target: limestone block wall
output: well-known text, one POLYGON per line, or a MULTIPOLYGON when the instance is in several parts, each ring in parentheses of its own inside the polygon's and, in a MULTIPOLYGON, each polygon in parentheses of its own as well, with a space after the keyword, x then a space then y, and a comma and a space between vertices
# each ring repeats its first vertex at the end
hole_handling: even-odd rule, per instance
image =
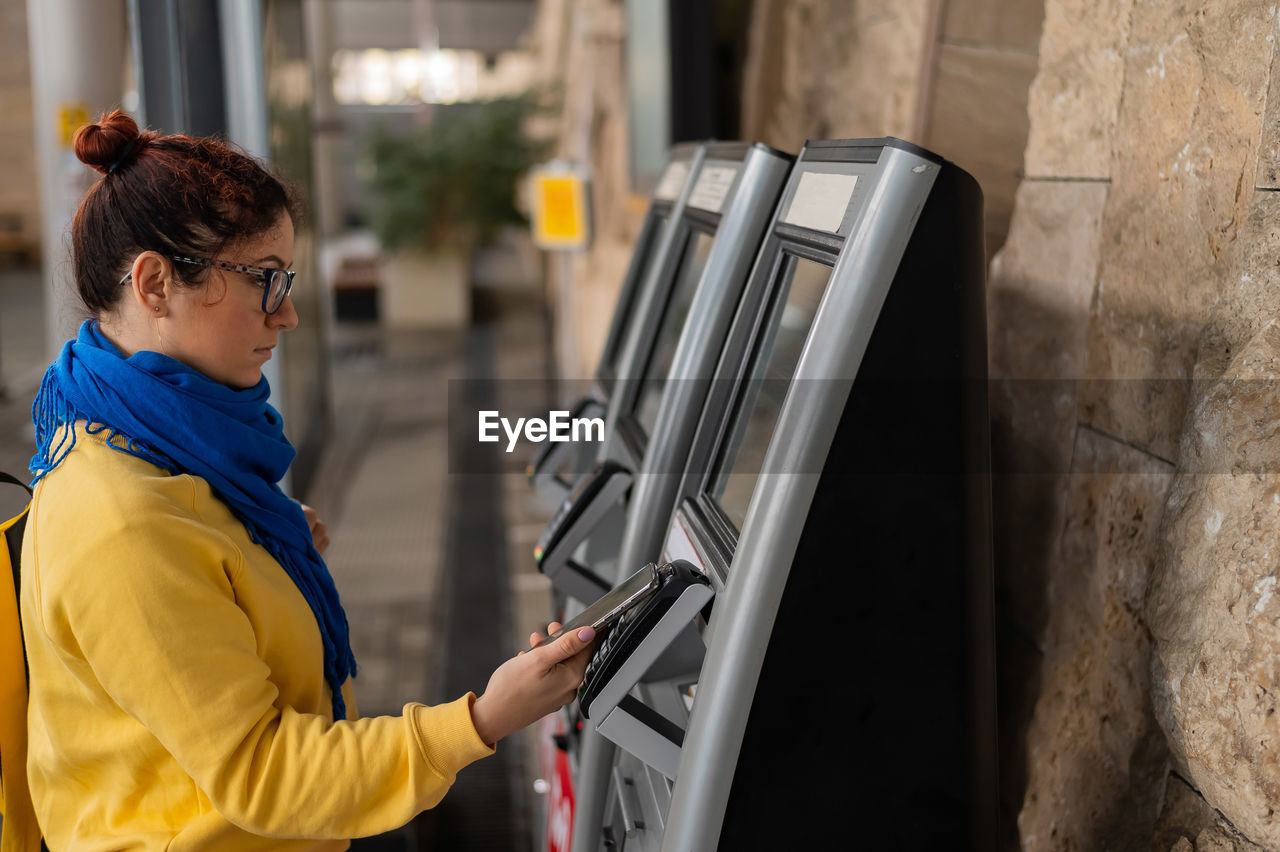
POLYGON ((40 243, 40 223, 39 200, 33 145, 34 135, 26 0, 0 0, 0 117, 0 162, 3 166, 3 178, 0 182, 0 254, 18 250, 36 253, 40 243))
POLYGON ((1274 450, 1277 285, 1274 93, 1269 99, 1277 22, 1273 4, 1251 0, 1168 3, 1151 0, 1046 0, 1039 69, 1030 93, 1026 175, 1017 192, 1008 242, 992 264, 989 288, 995 453, 998 563, 1028 677, 1021 688, 1032 709, 1022 742, 1026 775, 1018 827, 1022 849, 1280 849, 1280 825, 1273 811, 1280 796, 1273 694, 1280 632, 1269 598, 1280 548, 1274 450))
POLYGON ((988 261, 1006 240, 1015 193, 1022 175, 1024 150, 1028 131, 1027 92, 1035 74, 1045 0, 950 0, 943 4, 937 39, 924 48, 931 55, 930 76, 922 82, 921 111, 925 122, 917 137, 921 144, 963 166, 977 179, 984 192, 986 254, 988 261))
POLYGON ((891 135, 915 140, 919 135, 922 81, 929 76, 925 46, 931 36, 939 4, 928 0, 754 0, 743 89, 742 138, 762 142, 796 154, 806 139, 891 135))

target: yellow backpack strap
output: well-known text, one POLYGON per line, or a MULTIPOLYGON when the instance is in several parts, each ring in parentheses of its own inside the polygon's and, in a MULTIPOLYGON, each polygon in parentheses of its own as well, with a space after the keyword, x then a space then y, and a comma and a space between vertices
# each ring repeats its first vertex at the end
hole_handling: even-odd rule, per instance
MULTIPOLYGON (((3 822, 0 826, 0 852, 37 852, 42 846, 40 833, 35 817, 26 780, 28 682, 26 661, 19 614, 18 593, 20 586, 19 563, 22 536, 29 506, 16 516, 0 523, 0 810, 3 814, 3 822)), ((27 485, 0 471, 0 482, 16 483, 31 492, 27 485)))

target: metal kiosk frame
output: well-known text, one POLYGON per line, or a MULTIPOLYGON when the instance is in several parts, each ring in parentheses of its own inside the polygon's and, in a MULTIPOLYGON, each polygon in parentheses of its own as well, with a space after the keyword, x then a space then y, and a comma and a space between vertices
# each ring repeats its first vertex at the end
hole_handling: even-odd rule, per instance
POLYGON ((580 479, 553 518, 535 552, 539 566, 557 588, 576 600, 591 601, 614 585, 625 528, 637 515, 653 519, 650 524, 660 529, 672 506, 629 496, 638 477, 642 484, 651 472, 678 480, 717 358, 755 256, 794 158, 761 144, 715 142, 705 144, 705 156, 689 179, 663 236, 662 261, 641 293, 619 363, 629 372, 615 378, 609 399, 604 442, 599 451, 596 470, 580 479), (638 412, 644 404, 657 405, 662 441, 650 441, 638 412))
MULTIPOLYGON (((994 849, 997 815, 984 276, 981 191, 968 173, 900 139, 811 141, 792 174, 751 278, 771 282, 769 299, 737 315, 692 447, 662 558, 687 560, 706 575, 717 594, 709 612, 652 630, 635 653, 653 661, 657 677, 623 665, 609 694, 624 694, 665 719, 646 737, 623 738, 610 771, 582 781, 607 788, 602 797, 581 789, 578 801, 601 803, 574 820, 574 850, 731 850, 780 846, 820 848, 856 841, 902 849, 994 849), (790 374, 767 378, 780 328, 796 319, 788 293, 799 265, 830 267, 790 374), (700 632, 706 654, 699 671, 671 678, 664 657, 691 626, 700 632), (669 762, 652 751, 654 733, 680 748, 674 779, 663 774, 669 762), (751 486, 727 512, 733 475, 751 486), (761 457, 740 465, 752 439, 768 447, 761 457), (777 414, 760 404, 781 397, 777 414)), ((592 704, 592 721, 609 714, 592 704)))
MULTIPOLYGON (((691 175, 697 173, 705 153, 705 143, 684 143, 673 146, 651 199, 620 290, 594 380, 588 393, 576 401, 571 410, 571 419, 604 417, 617 376, 631 372, 623 360, 630 332, 638 321, 639 305, 647 302, 642 292, 656 280, 653 271, 661 267, 673 243, 672 226, 691 175)), ((568 442, 547 442, 526 468, 526 473, 538 496, 551 507, 559 506, 571 493, 573 485, 565 476, 575 477, 589 469, 597 451, 593 445, 578 445, 568 442)))

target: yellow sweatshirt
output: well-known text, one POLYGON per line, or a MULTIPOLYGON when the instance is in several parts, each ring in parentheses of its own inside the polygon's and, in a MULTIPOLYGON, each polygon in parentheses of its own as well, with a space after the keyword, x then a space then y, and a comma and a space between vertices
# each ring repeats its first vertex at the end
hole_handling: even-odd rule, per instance
MULTIPOLYGON (((409 703, 401 716, 333 721, 318 627, 310 607, 282 567, 258 545, 200 477, 174 475, 106 446, 104 437, 78 429, 77 446, 36 488, 22 554, 21 613, 30 668, 28 779, 38 819, 51 850, 341 850, 349 838, 389 831, 440 801, 462 767, 493 751, 476 734, 469 712, 473 694, 437 708, 409 703)), ((350 715, 355 713, 349 682, 343 688, 350 715)))

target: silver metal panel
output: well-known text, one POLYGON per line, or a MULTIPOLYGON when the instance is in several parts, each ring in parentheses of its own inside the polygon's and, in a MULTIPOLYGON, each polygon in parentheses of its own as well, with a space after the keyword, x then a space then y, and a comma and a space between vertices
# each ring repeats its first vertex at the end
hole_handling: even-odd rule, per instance
POLYGON ((617 561, 617 544, 621 539, 626 520, 626 502, 618 501, 595 526, 586 540, 576 553, 575 558, 582 564, 589 567, 598 576, 605 579, 615 576, 617 561))
POLYGON ((748 154, 720 225, 676 349, 654 427, 635 485, 619 560, 619 580, 627 566, 658 558, 699 416, 730 325, 764 233, 772 218, 775 201, 791 167, 791 158, 758 145, 748 154))
POLYGON ((655 829, 665 830, 666 817, 670 808, 672 787, 672 781, 650 767, 645 767, 649 782, 648 787, 649 793, 652 797, 652 807, 655 817, 655 829))
POLYGON ((617 748, 613 743, 588 725, 581 733, 581 748, 577 774, 574 779, 574 791, 575 799, 572 841, 573 852, 595 852, 600 849, 609 789, 608 781, 617 748))
POLYGON ((547 553, 543 554, 540 567, 543 572, 553 579, 579 545, 622 498, 632 483, 632 477, 625 473, 613 473, 607 480, 599 492, 588 504, 581 514, 547 553))
MULTIPOLYGON (((714 265, 726 275, 737 270, 740 276, 749 272, 758 240, 772 213, 773 197, 791 165, 786 159, 761 147, 750 152, 734 192, 735 201, 744 190, 757 199, 762 186, 773 184, 763 211, 748 209, 732 203, 721 224, 703 276, 706 281, 714 265), (754 227, 755 237, 748 248, 740 244, 742 237, 754 227), (727 247, 737 241, 736 257, 716 258, 733 252, 727 247)), ((583 765, 575 781, 576 805, 573 837, 575 852, 593 851, 601 834, 608 774, 615 748, 590 726, 583 734, 583 765)), ((659 283, 664 271, 663 262, 653 264, 635 309, 638 317, 648 322, 634 321, 619 364, 618 380, 637 380, 642 367, 639 356, 642 346, 647 347, 658 325, 659 283)), ((705 160, 705 148, 700 148, 691 162, 689 175, 657 248, 660 258, 668 257, 679 230, 684 211, 705 160)), ((621 460, 629 454, 615 432, 626 393, 613 393, 606 418, 606 436, 597 460, 621 460)), ((682 351, 703 350, 712 334, 710 329, 691 335, 689 342, 685 342, 699 310, 709 310, 699 303, 699 294, 695 298, 673 362, 673 374, 680 375, 682 351)), ((668 505, 648 510, 657 515, 656 521, 646 522, 646 532, 654 525, 658 533, 648 532, 643 542, 656 556, 661 544, 661 536, 672 507, 668 505)), ((669 497, 679 485, 679 475, 671 475, 650 487, 669 497)), ((701 359, 690 360, 688 373, 708 377, 714 372, 715 360, 707 367, 701 359)), ((692 412, 681 454, 686 453, 696 424, 697 411, 692 412)), ((731 305, 716 338, 721 340, 733 314, 731 305)), ((665 398, 658 415, 659 429, 668 413, 665 398)), ((636 502, 639 493, 633 489, 632 505, 649 505, 650 498, 643 504, 636 502)), ((664 440, 656 435, 648 441, 651 448, 664 440)), ((627 563, 619 559, 615 571, 620 574, 627 563)), ((759 208, 759 203, 745 206, 759 208)), ((718 357, 718 348, 711 357, 718 357)))
POLYGON ((598 731, 631 754, 645 754, 645 762, 664 775, 674 777, 680 761, 681 748, 619 707, 615 707, 599 722, 598 731))
MULTIPOLYGON (((707 143, 690 143, 678 144, 672 148, 661 179, 652 196, 650 206, 637 248, 643 247, 647 253, 647 259, 633 255, 620 290, 618 306, 615 310, 606 339, 601 364, 596 371, 598 379, 607 368, 610 380, 616 378, 618 369, 625 365, 618 362, 626 343, 627 334, 638 318, 641 292, 652 270, 664 260, 660 251, 663 233, 670 222, 679 212, 676 205, 689 182, 700 153, 705 156, 707 143), (651 227, 654 231, 646 236, 645 232, 651 227)), ((598 398, 606 399, 602 392, 598 398)))
MULTIPOLYGON (((680 223, 690 195, 706 156, 706 147, 702 144, 695 152, 689 166, 689 174, 660 236, 656 248, 655 262, 650 265, 634 307, 635 318, 627 331, 618 365, 617 380, 624 382, 635 377, 639 368, 636 363, 642 344, 647 344, 659 320, 660 294, 656 292, 680 228, 680 223)), ((608 403, 605 439, 597 456, 598 461, 613 457, 611 450, 617 441, 615 434, 622 400, 627 394, 615 392, 608 403)))
POLYGON ((770 633, 818 480, 853 381, 901 257, 940 167, 901 149, 885 148, 879 161, 881 175, 840 256, 802 352, 763 465, 764 471, 796 471, 762 473, 752 496, 728 581, 715 609, 707 635, 708 649, 676 778, 663 849, 702 852, 716 848, 742 740, 770 633), (823 382, 821 393, 796 392, 823 382))

